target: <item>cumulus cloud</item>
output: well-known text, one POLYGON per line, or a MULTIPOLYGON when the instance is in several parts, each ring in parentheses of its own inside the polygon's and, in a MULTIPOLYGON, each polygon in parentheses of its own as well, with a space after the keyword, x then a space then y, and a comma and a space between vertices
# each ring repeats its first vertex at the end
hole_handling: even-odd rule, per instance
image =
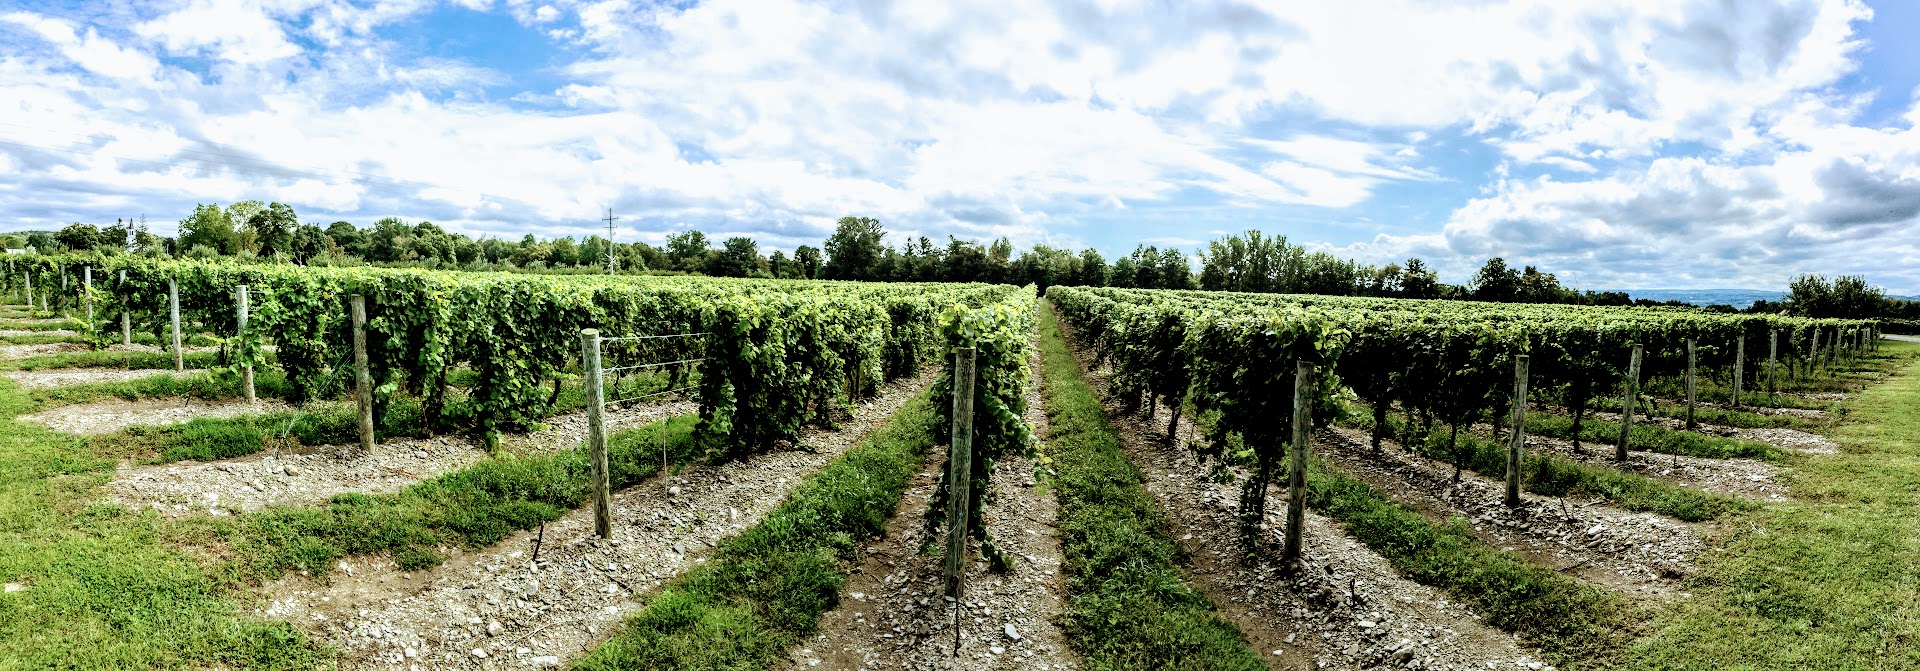
MULTIPOLYGON (((1342 249, 1375 260, 1421 255, 1454 273, 1498 253, 1596 283, 1774 282, 1791 271, 1911 260, 1911 248, 1857 241, 1911 230, 1919 205, 1912 130, 1855 128, 1858 92, 1839 90, 1864 48, 1854 28, 1872 14, 1859 0, 1645 3, 1587 0, 1442 4, 1397 0, 1269 5, 1229 0, 827 3, 751 0, 657 3, 638 0, 376 0, 187 0, 96 14, 17 11, 0 16, 0 148, 9 179, 0 213, 27 227, 122 216, 132 207, 177 219, 197 200, 261 198, 291 201, 312 219, 414 216, 473 233, 589 233, 602 206, 633 213, 627 237, 697 226, 722 234, 752 233, 768 246, 815 242, 844 214, 875 215, 906 235, 1011 236, 1017 244, 1079 238, 1057 230, 1094 219, 1191 220, 1190 227, 1139 236, 1188 242, 1257 219, 1383 221, 1382 194, 1452 192, 1432 230, 1398 230, 1342 249), (552 60, 515 73, 454 53, 417 53, 407 35, 432 14, 499 11, 529 35, 480 37, 540 41, 552 60), (1492 169, 1459 158, 1478 149, 1498 162, 1492 169)), ((1133 244, 1087 232, 1112 252, 1133 244)), ((1320 231, 1286 230, 1292 240, 1314 241, 1320 231)))

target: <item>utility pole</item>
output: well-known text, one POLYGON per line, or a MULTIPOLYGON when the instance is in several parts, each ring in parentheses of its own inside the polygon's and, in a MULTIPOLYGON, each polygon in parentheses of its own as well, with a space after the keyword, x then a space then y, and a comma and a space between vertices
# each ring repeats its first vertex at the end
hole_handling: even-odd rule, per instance
POLYGON ((613 214, 612 209, 608 208, 607 216, 603 219, 607 222, 608 231, 607 242, 607 271, 610 275, 615 273, 615 257, 613 244, 614 228, 614 223, 617 219, 613 214))

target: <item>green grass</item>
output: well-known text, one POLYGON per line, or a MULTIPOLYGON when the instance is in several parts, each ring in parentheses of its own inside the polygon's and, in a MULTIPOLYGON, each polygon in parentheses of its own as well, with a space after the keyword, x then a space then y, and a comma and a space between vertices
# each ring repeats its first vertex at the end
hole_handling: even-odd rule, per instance
MULTIPOLYGON (((1694 415, 1697 423, 1705 425, 1740 428, 1779 428, 1812 429, 1827 425, 1827 420, 1784 414, 1766 414, 1718 407, 1696 406, 1694 415)), ((1657 405, 1658 416, 1684 420, 1686 416, 1685 400, 1663 399, 1657 405)), ((1619 398, 1608 396, 1589 400, 1589 410, 1618 412, 1621 406, 1619 398)), ((1641 404, 1638 412, 1645 413, 1645 404, 1641 404)))
MULTIPOLYGON (((241 515, 237 519, 191 518, 180 526, 190 539, 201 534, 230 547, 232 569, 245 580, 266 580, 292 570, 319 576, 329 571, 340 557, 352 555, 388 555, 406 570, 430 567, 443 561, 436 546, 486 547, 519 530, 530 529, 585 504, 590 498, 590 464, 584 445, 563 451, 532 456, 498 455, 468 468, 424 480, 391 494, 340 493, 322 507, 276 507, 241 515)), ((609 479, 614 490, 632 486, 659 472, 664 449, 669 460, 681 464, 700 451, 691 434, 698 416, 684 415, 612 434, 608 447, 609 479)))
POLYGON ((710 559, 666 584, 642 611, 628 618, 612 638, 575 663, 575 669, 757 669, 776 665, 788 649, 815 631, 819 616, 837 604, 839 590, 861 540, 881 533, 935 437, 938 419, 926 392, 899 411, 890 422, 800 485, 788 499, 755 526, 722 542, 710 559))
MULTIPOLYGON (((1729 520, 1714 552, 1704 553, 1689 590, 1694 595, 1659 612, 1622 667, 1657 669, 1920 669, 1920 570, 1920 364, 1909 361, 1898 375, 1846 402, 1849 419, 1831 432, 1843 450, 1838 455, 1814 457, 1799 464, 1789 482, 1793 501, 1763 507, 1729 520)), ((1920 344, 1886 343, 1888 353, 1912 356, 1920 344)))
MULTIPOLYGON (((0 370, 20 370, 24 371, 65 368, 106 367, 132 369, 171 369, 175 366, 172 352, 133 352, 98 350, 45 355, 8 360, 0 360, 0 370)), ((218 365, 218 352, 188 352, 183 357, 185 368, 204 368, 218 365)))
MULTIPOLYGON (((1704 435, 1700 433, 1673 429, 1657 424, 1636 422, 1629 434, 1629 448, 1635 450, 1715 459, 1736 458, 1759 459, 1777 463, 1785 459, 1787 451, 1767 443, 1743 439, 1704 435)), ((1528 434, 1572 440, 1575 436, 1571 416, 1549 413, 1529 413, 1526 421, 1528 434)), ((1589 417, 1582 420, 1578 437, 1585 447, 1592 449, 1609 449, 1618 443, 1619 422, 1599 420, 1589 417)))
POLYGON ((164 540, 165 523, 151 514, 136 513, 100 500, 100 486, 113 478, 115 462, 94 456, 85 441, 11 418, 30 404, 11 381, 0 379, 0 582, 23 584, 26 590, 0 594, 0 668, 122 669, 239 667, 261 669, 325 668, 325 655, 289 623, 253 618, 240 606, 251 598, 235 589, 224 577, 164 540))
MULTIPOLYGON (((1601 496, 1616 506, 1635 511, 1649 511, 1686 521, 1705 521, 1733 512, 1750 509, 1753 504, 1728 497, 1701 492, 1656 479, 1603 467, 1588 466, 1559 456, 1532 451, 1524 454, 1522 465, 1522 484, 1526 491, 1547 496, 1601 496)), ((1506 445, 1481 436, 1462 432, 1455 448, 1466 456, 1462 464, 1466 470, 1496 478, 1505 478, 1507 453, 1506 445)), ((1409 442, 1408 446, 1420 455, 1450 465, 1454 458, 1447 453, 1447 433, 1436 430, 1420 439, 1409 442)), ((1348 412, 1341 422, 1362 429, 1371 429, 1371 414, 1366 412, 1348 412)), ((1398 433, 1397 417, 1389 415, 1389 426, 1398 433)), ((1528 423, 1530 433, 1533 425, 1531 416, 1528 423)))
MULTIPOLYGON (((32 404, 30 412, 42 411, 50 408, 114 398, 132 401, 157 398, 191 398, 205 400, 240 398, 244 393, 239 375, 211 375, 202 373, 178 374, 171 371, 156 371, 153 375, 122 381, 100 382, 32 390, 25 393, 32 404)), ((270 369, 256 371, 255 382, 256 395, 261 398, 285 397, 290 391, 283 373, 270 369)))
POLYGON ((1064 624, 1071 645, 1084 657, 1088 669, 1267 669, 1260 653, 1251 649, 1238 628, 1220 616, 1211 601, 1186 583, 1177 565, 1181 555, 1157 502, 1143 488, 1141 475, 1120 451, 1119 438, 1073 355, 1068 351, 1051 309, 1041 310, 1042 390, 1049 419, 1048 449, 1058 471, 1059 527, 1071 610, 1064 624))
POLYGON ((44 331, 61 330, 80 330, 84 328, 84 320, 77 319, 34 320, 0 319, 0 330, 44 331))

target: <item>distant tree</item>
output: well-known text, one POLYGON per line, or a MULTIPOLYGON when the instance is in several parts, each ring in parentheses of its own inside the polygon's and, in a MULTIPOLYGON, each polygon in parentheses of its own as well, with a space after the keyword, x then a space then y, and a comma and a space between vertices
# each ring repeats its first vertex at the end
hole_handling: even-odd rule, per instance
POLYGON ((795 250, 794 261, 798 267, 801 279, 821 279, 822 263, 822 255, 820 250, 807 245, 801 245, 795 250))
POLYGON ((823 269, 826 279, 855 280, 868 279, 885 251, 883 241, 886 233, 878 220, 864 217, 843 217, 838 221, 836 230, 825 242, 826 263, 823 269))
POLYGON ((554 238, 549 244, 550 252, 548 258, 549 265, 557 266, 571 266, 576 264, 580 258, 580 251, 579 247, 572 238, 565 236, 554 238))
POLYGON ((786 257, 785 253, 780 250, 775 250, 768 258, 768 264, 769 274, 775 278, 786 279, 790 279, 789 275, 792 270, 788 267, 793 265, 786 257))
POLYGON ((216 205, 198 205, 190 216, 179 223, 180 234, 177 247, 182 250, 193 250, 197 247, 205 247, 215 255, 232 254, 236 252, 236 233, 233 222, 226 211, 216 205))
POLYGON ((1003 236, 995 240, 987 247, 985 276, 981 280, 996 283, 1006 283, 1011 282, 1013 246, 1009 239, 1003 236))
POLYGON ((306 264, 316 257, 332 252, 335 248, 329 235, 316 225, 300 225, 290 237, 288 252, 294 262, 300 264, 306 264))
POLYGON ((1507 266, 1503 258, 1496 257, 1489 260, 1475 276, 1473 284, 1473 296, 1474 300, 1497 302, 1510 302, 1516 300, 1519 292, 1519 274, 1507 266))
POLYGON ((1081 251, 1079 272, 1073 283, 1082 286, 1107 286, 1109 281, 1108 264, 1104 256, 1092 248, 1087 248, 1081 251))
POLYGON ((349 254, 364 256, 364 235, 352 224, 345 221, 336 221, 329 225, 325 231, 334 246, 349 254))
POLYGON ((53 235, 55 240, 72 251, 85 252, 92 251, 104 245, 107 239, 97 226, 76 222, 62 229, 53 235))
POLYGON ((260 208, 257 201, 244 201, 229 208, 231 218, 236 211, 248 213, 244 221, 237 218, 232 219, 250 234, 253 249, 263 257, 272 257, 279 253, 290 251, 294 230, 298 225, 297 217, 291 206, 276 201, 260 208))
POLYGON ((706 261, 710 244, 704 233, 696 229, 668 235, 666 252, 676 269, 687 271, 699 271, 706 261))
POLYGON ((752 238, 737 236, 725 240, 720 251, 712 256, 706 270, 709 275, 725 277, 750 277, 763 274, 762 261, 757 251, 757 244, 752 238))
POLYGON ((1171 289, 1193 289, 1192 269, 1187 255, 1174 247, 1161 250, 1156 268, 1160 288, 1171 289))
POLYGON ((1423 299, 1439 297, 1440 287, 1436 273, 1430 270, 1422 260, 1417 258, 1409 258, 1402 272, 1400 297, 1423 299))

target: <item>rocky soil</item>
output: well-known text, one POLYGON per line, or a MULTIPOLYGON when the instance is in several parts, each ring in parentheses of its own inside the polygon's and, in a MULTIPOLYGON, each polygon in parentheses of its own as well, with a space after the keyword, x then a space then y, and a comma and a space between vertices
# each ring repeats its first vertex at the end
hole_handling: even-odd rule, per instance
POLYGON ((1788 499, 1788 489, 1781 481, 1782 468, 1770 463, 1747 459, 1710 459, 1631 450, 1625 463, 1613 460, 1613 446, 1587 443, 1576 449, 1569 440, 1527 435, 1525 449, 1531 452, 1551 453, 1586 465, 1614 469, 1668 481, 1680 486, 1707 492, 1759 501, 1782 501, 1788 499))
POLYGON ((180 423, 201 417, 216 418, 290 410, 291 406, 274 399, 261 399, 255 404, 249 405, 242 399, 203 400, 199 399, 167 398, 145 399, 132 401, 115 398, 59 407, 33 414, 18 416, 20 420, 38 423, 62 432, 84 435, 100 435, 118 432, 132 426, 156 426, 180 423))
MULTIPOLYGON (((170 517, 203 513, 217 516, 257 510, 271 505, 317 505, 343 492, 379 493, 395 491, 409 484, 479 462, 488 456, 484 447, 462 436, 442 436, 431 438, 386 440, 371 455, 361 454, 357 445, 311 447, 297 453, 274 450, 255 455, 208 463, 190 462, 145 466, 122 465, 114 481, 107 486, 112 498, 129 507, 150 507, 170 517)), ((502 448, 519 455, 554 450, 578 444, 585 435, 584 412, 579 420, 565 415, 558 424, 532 434, 506 436, 502 448)), ((697 403, 684 400, 672 400, 609 411, 606 417, 609 431, 697 411, 697 403)))
MULTIPOLYGON (((839 606, 822 617, 818 636, 790 652, 785 668, 875 669, 1080 669, 1080 664, 1056 622, 1066 613, 1061 571, 1062 556, 1054 527, 1057 516, 1056 498, 1036 482, 1034 463, 1023 456, 997 462, 983 514, 990 537, 1015 560, 1010 572, 992 573, 974 548, 966 571, 958 657, 954 657, 954 604, 943 595, 944 528, 933 540, 934 552, 919 554, 920 547, 928 542, 922 516, 947 460, 945 450, 933 452, 889 521, 886 538, 868 542, 863 560, 843 587, 839 606)), ((1028 390, 1026 420, 1043 440, 1047 425, 1037 386, 1028 390)), ((1029 369, 1038 372, 1037 350, 1029 369)))
POLYGON ((44 389, 87 384, 130 381, 157 375, 175 375, 188 376, 203 373, 205 369, 190 369, 184 372, 178 372, 168 369, 67 368, 24 371, 4 371, 4 375, 18 383, 23 389, 44 389))
POLYGON ((429 571, 403 572, 385 557, 350 558, 327 580, 293 577, 270 585, 263 615, 288 618, 337 648, 343 668, 398 669, 513 669, 557 667, 610 636, 624 615, 638 608, 660 584, 706 558, 720 540, 750 526, 785 499, 795 486, 883 423, 934 379, 931 373, 888 385, 837 430, 809 429, 800 440, 808 449, 764 453, 744 461, 692 467, 676 475, 656 477, 613 496, 614 537, 603 541, 592 533, 592 507, 578 509, 537 531, 523 532, 485 549, 454 553, 450 561, 429 571))
MULTIPOLYGON (((1166 442, 1164 421, 1147 421, 1122 413, 1109 401, 1108 410, 1122 436, 1123 447, 1146 478, 1147 489, 1159 499, 1190 561, 1186 567, 1189 582, 1208 595, 1277 669, 1341 668, 1478 669, 1550 669, 1511 635, 1482 623, 1469 607, 1436 590, 1402 578, 1385 559, 1345 535, 1339 524, 1308 510, 1303 538, 1306 569, 1294 578, 1282 577, 1276 551, 1285 515, 1284 488, 1271 490, 1265 528, 1270 535, 1262 553, 1247 563, 1240 560, 1235 517, 1239 486, 1214 482, 1209 476, 1211 466, 1198 463, 1184 441, 1197 438, 1191 426, 1183 424, 1177 444, 1166 442)), ((1098 392, 1105 393, 1107 370, 1088 376, 1098 392)), ((1092 359, 1082 350, 1082 363, 1092 359)))
MULTIPOLYGON (((1804 431, 1787 428, 1740 428, 1699 424, 1694 431, 1704 435, 1735 438, 1767 443, 1787 450, 1809 454, 1838 454, 1838 445, 1825 437, 1804 431)), ((1635 423, 1654 423, 1673 430, 1684 430, 1685 424, 1684 420, 1676 418, 1637 416, 1635 423)), ((1595 412, 1591 415, 1604 421, 1619 422, 1619 413, 1595 412)))

